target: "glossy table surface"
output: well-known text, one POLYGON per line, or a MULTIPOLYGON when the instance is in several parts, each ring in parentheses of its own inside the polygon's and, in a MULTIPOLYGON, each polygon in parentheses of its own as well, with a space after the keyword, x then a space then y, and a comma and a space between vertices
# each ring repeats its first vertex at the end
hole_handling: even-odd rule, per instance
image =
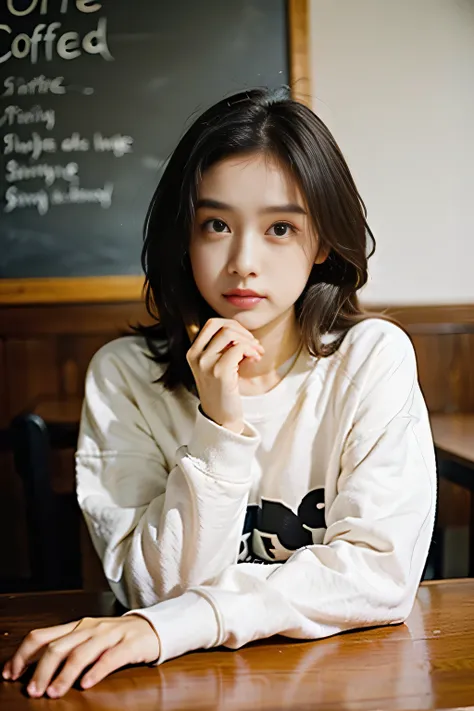
MULTIPOLYGON (((25 695, 25 682, 0 682, 0 709, 7 711, 34 709, 113 711, 120 709, 178 711, 192 709, 218 709, 223 711, 272 709, 342 709, 364 711, 376 710, 447 709, 474 707, 474 579, 424 582, 420 587, 413 611, 404 625, 352 632, 313 642, 299 642, 278 637, 258 642, 236 651, 221 649, 196 652, 167 662, 156 668, 140 666, 121 669, 87 692, 74 688, 60 700, 30 699, 25 695)), ((86 616, 114 614, 114 602, 111 593, 73 592, 0 595, 0 631, 2 663, 31 628, 47 626, 86 616)))
POLYGON ((474 468, 474 414, 437 414, 430 417, 431 424, 434 442, 437 449, 442 456, 450 458, 470 468, 474 468))

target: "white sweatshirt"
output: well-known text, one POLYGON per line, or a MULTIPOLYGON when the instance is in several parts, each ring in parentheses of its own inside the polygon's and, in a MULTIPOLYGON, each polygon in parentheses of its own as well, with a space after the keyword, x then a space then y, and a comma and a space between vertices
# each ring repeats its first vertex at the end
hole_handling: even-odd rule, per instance
POLYGON ((157 664, 195 649, 222 645, 236 649, 251 641, 277 634, 300 639, 317 639, 352 629, 403 622, 411 611, 429 550, 435 517, 436 481, 434 450, 426 407, 418 385, 415 356, 410 340, 400 328, 377 318, 353 326, 335 355, 317 360, 303 348, 286 376, 268 394, 242 397, 246 425, 242 435, 232 433, 201 414, 198 399, 183 388, 174 394, 154 382, 164 367, 149 360, 144 339, 125 336, 106 345, 93 357, 87 375, 77 459, 77 498, 110 585, 120 602, 149 620, 162 643, 157 664))

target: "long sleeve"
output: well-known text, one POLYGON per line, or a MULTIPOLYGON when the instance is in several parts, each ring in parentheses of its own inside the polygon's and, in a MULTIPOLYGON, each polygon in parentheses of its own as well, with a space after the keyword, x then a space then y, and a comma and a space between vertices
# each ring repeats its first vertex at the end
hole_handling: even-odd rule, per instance
MULTIPOLYGON (((427 411, 418 385, 414 352, 409 339, 401 332, 385 339, 354 376, 355 407, 352 427, 348 433, 341 454, 336 497, 326 513, 327 528, 323 543, 310 545, 298 550, 283 564, 269 566, 249 564, 231 565, 209 584, 196 586, 169 603, 135 611, 149 620, 159 635, 162 647, 158 663, 196 647, 204 632, 198 620, 191 623, 184 639, 173 622, 194 604, 196 593, 207 600, 216 617, 217 633, 215 644, 237 648, 253 640, 279 634, 301 639, 317 639, 353 629, 403 622, 411 611, 428 553, 434 524, 436 493, 436 476, 434 452, 427 411)), ((216 630, 209 628, 205 646, 211 646, 216 630)))
MULTIPOLYGON (((127 607, 147 606, 179 595, 189 588, 212 579, 237 560, 251 479, 250 467, 259 439, 259 434, 248 425, 241 436, 227 431, 198 412, 187 445, 178 446, 175 457, 163 455, 163 444, 170 450, 171 430, 158 388, 153 386, 149 367, 137 372, 123 362, 113 347, 105 346, 92 359, 86 378, 86 387, 76 461, 77 497, 91 536, 111 588, 119 600, 127 607), (147 406, 154 416, 153 429, 143 413, 147 406), (142 407, 137 406, 136 393, 141 389, 142 407)), ((138 364, 147 359, 138 350, 134 355, 138 364)))

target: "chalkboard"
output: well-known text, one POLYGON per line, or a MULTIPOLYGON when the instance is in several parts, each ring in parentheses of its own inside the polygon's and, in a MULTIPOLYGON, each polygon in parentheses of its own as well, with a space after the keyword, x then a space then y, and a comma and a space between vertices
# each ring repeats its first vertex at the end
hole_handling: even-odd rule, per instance
POLYGON ((0 138, 1 142, 0 279, 141 274, 142 228, 147 206, 171 151, 194 118, 221 97, 254 86, 274 87, 289 83, 287 12, 285 0, 70 0, 0 0, 0 138))

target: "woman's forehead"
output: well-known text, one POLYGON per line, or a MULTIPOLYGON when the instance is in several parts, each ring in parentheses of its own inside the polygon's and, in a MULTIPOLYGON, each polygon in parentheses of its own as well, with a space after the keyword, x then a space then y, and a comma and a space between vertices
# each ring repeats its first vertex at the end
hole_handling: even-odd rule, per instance
POLYGON ((260 153, 231 156, 216 163, 206 170, 198 186, 198 197, 203 198, 212 197, 218 199, 219 195, 226 202, 235 202, 236 198, 248 199, 252 202, 264 202, 271 197, 272 204, 276 201, 280 204, 295 204, 304 205, 303 197, 297 181, 286 166, 272 156, 260 153))

